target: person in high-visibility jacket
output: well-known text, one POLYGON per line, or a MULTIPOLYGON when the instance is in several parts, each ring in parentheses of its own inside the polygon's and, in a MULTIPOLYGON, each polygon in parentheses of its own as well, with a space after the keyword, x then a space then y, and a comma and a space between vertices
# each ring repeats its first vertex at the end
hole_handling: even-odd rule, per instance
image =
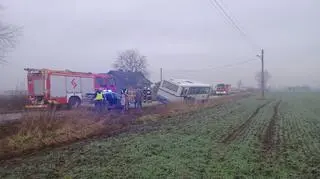
POLYGON ((104 98, 103 95, 102 91, 98 90, 97 91, 94 99, 95 101, 95 107, 98 112, 101 112, 102 111, 103 103, 104 98))

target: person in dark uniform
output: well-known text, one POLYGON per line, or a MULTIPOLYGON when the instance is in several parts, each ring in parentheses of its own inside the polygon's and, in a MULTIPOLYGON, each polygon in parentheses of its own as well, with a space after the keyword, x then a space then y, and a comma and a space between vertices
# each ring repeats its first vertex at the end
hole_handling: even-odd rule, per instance
POLYGON ((150 88, 147 88, 146 95, 146 99, 148 102, 148 103, 152 102, 152 93, 150 88))
POLYGON ((104 100, 105 108, 106 106, 109 111, 115 104, 115 99, 113 94, 111 90, 107 90, 105 94, 104 95, 104 100))
POLYGON ((137 108, 141 109, 142 107, 143 93, 140 89, 138 89, 135 95, 135 108, 137 108))
POLYGON ((143 102, 146 103, 147 97, 147 89, 148 88, 144 87, 143 92, 143 102))

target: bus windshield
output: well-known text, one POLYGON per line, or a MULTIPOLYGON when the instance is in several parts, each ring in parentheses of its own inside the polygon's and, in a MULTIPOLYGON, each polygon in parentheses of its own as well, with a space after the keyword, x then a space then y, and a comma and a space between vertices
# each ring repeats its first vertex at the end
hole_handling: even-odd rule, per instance
POLYGON ((174 84, 167 81, 163 81, 162 87, 172 91, 177 92, 179 88, 179 86, 174 84))

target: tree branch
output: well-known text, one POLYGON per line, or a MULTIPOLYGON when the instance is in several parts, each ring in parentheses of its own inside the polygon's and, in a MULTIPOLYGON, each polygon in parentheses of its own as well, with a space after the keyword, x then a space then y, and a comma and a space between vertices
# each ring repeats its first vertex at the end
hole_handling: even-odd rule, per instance
POLYGON ((11 25, 7 25, 0 22, 0 64, 7 63, 6 59, 5 61, 4 59, 6 55, 11 49, 15 48, 16 43, 17 45, 17 41, 16 39, 19 34, 20 34, 21 30, 21 28, 15 27, 11 25))
POLYGON ((147 74, 147 69, 146 71, 147 65, 147 63, 146 56, 144 56, 140 55, 139 51, 134 49, 129 49, 118 54, 118 58, 117 56, 115 63, 112 65, 118 70, 134 72, 142 72, 143 74, 147 74))

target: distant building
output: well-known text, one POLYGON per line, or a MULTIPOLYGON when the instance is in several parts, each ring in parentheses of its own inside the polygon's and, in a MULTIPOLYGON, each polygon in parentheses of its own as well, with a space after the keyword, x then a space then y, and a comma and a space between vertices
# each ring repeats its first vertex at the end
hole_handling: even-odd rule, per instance
POLYGON ((147 87, 151 87, 152 83, 152 82, 145 77, 141 72, 132 72, 116 71, 112 71, 114 70, 110 71, 109 70, 108 74, 112 75, 115 80, 116 85, 117 89, 117 92, 120 93, 121 89, 125 88, 129 89, 130 88, 135 88, 133 89, 147 87))

